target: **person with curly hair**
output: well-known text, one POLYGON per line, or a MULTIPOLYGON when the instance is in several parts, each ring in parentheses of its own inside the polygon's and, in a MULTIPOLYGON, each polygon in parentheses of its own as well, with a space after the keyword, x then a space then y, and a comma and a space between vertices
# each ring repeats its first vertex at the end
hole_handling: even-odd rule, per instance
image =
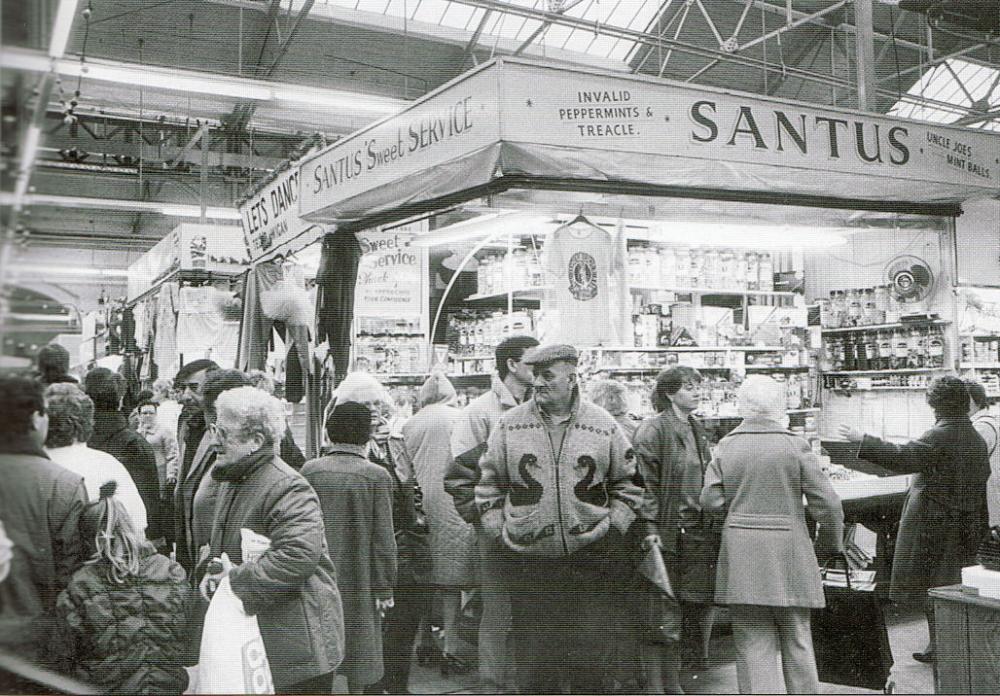
POLYGON ((991 473, 987 445, 976 431, 969 417, 970 397, 967 385, 957 376, 945 375, 933 380, 927 392, 927 402, 934 412, 936 424, 919 438, 904 444, 894 444, 866 434, 850 426, 840 425, 839 434, 847 440, 861 443, 857 457, 903 474, 915 474, 901 516, 892 567, 890 599, 901 604, 922 606, 927 616, 930 638, 929 647, 923 652, 913 654, 914 659, 921 662, 934 662, 934 613, 926 592, 931 588, 961 583, 961 568, 975 564, 976 549, 987 528, 986 482, 991 473))
POLYGON ((147 510, 133 479, 122 463, 110 454, 87 446, 87 441, 92 434, 94 406, 92 400, 74 384, 58 383, 49 386, 46 392, 49 426, 45 444, 48 457, 64 468, 83 477, 89 499, 97 502, 101 487, 109 481, 115 481, 118 491, 117 498, 128 513, 135 528, 141 533, 145 532, 147 525, 147 510))

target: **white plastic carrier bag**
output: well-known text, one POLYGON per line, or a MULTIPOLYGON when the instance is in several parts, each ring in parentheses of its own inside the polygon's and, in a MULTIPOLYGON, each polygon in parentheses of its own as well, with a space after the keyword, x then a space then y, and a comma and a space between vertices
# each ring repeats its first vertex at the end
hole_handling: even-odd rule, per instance
POLYGON ((256 617, 245 614, 242 602, 232 591, 228 576, 222 580, 213 596, 206 614, 200 650, 196 681, 197 694, 274 694, 274 687, 269 664, 256 617))

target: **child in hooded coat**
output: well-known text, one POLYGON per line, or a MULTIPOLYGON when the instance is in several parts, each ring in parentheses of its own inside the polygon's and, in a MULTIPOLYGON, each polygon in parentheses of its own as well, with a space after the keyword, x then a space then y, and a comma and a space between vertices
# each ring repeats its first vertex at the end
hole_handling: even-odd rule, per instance
POLYGON ((81 539, 90 546, 91 558, 74 575, 57 600, 57 611, 65 629, 62 634, 68 659, 74 667, 74 676, 107 693, 181 693, 187 688, 188 677, 181 661, 191 590, 182 566, 155 551, 153 546, 137 533, 124 507, 114 496, 116 485, 112 480, 101 487, 100 499, 86 507, 80 522, 81 539))

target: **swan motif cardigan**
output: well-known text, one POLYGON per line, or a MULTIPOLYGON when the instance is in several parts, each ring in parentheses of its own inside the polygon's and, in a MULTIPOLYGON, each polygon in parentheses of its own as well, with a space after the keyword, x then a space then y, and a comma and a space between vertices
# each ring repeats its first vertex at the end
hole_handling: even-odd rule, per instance
POLYGON ((577 397, 560 451, 555 452, 538 406, 534 398, 506 412, 490 436, 487 451, 480 463, 482 474, 474 491, 482 525, 488 535, 499 538, 514 551, 537 556, 566 556, 604 537, 612 525, 624 536, 634 519, 643 494, 635 480, 636 466, 634 454, 620 427, 606 410, 577 397))

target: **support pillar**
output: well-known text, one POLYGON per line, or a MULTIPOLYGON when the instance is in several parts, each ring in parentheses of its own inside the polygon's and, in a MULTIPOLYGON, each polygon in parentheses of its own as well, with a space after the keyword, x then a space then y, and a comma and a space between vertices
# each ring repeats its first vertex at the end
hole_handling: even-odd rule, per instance
POLYGON ((856 59, 857 79, 858 109, 865 111, 877 111, 877 83, 875 71, 874 40, 872 8, 872 0, 854 0, 855 18, 856 59))

